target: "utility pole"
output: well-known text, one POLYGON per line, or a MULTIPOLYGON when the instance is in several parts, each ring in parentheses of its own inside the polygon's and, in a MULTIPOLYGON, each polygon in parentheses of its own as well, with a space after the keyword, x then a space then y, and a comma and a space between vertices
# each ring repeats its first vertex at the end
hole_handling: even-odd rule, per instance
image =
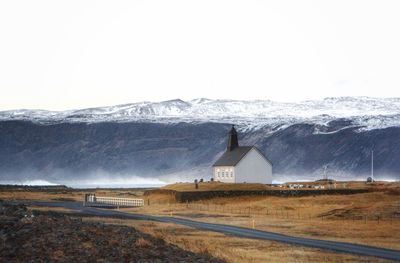
POLYGON ((371 174, 372 182, 374 182, 374 152, 372 149, 371 154, 371 174))
POLYGON ((325 181, 326 183, 328 180, 327 171, 328 165, 324 165, 324 174, 323 178, 325 181))

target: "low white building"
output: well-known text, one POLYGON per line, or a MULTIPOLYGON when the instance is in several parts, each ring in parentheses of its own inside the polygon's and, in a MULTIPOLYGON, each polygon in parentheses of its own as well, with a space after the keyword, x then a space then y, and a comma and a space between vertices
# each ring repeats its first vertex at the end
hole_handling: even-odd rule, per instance
POLYGON ((272 162, 268 160, 266 156, 257 148, 253 146, 239 146, 238 141, 237 132, 233 126, 229 133, 227 150, 223 154, 213 165, 213 177, 215 181, 231 183, 255 183, 272 184, 272 162))

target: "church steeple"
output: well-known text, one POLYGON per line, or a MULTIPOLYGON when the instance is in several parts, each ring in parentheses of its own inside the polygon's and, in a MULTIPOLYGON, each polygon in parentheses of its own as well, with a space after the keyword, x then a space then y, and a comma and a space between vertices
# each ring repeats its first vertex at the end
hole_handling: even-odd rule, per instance
POLYGON ((229 133, 227 149, 227 151, 231 151, 236 148, 239 147, 237 133, 234 127, 234 125, 232 125, 232 127, 229 133))

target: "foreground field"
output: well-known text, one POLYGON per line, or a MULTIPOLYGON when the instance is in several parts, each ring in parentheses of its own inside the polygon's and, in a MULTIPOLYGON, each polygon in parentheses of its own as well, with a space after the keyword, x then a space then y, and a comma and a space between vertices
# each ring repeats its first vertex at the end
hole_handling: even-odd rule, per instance
MULTIPOLYGON (((98 217, 83 217, 82 220, 86 222, 92 222, 103 223, 113 225, 123 225, 132 227, 157 238, 162 239, 183 249, 203 255, 211 255, 227 262, 239 263, 246 262, 296 262, 300 263, 307 262, 389 262, 389 261, 377 258, 360 256, 304 247, 300 246, 294 246, 272 241, 258 240, 228 236, 218 233, 200 230, 173 224, 161 223, 133 220, 126 220, 98 217)), ((76 216, 72 210, 61 209, 57 208, 33 207, 32 210, 40 210, 42 213, 51 210, 66 213, 70 213, 76 216)))
POLYGON ((22 205, 9 205, 0 203, 0 223, 1 229, 0 262, 160 262, 160 257, 165 262, 212 262, 219 263, 224 261, 203 253, 194 253, 167 243, 162 239, 151 236, 130 227, 82 221, 80 218, 75 218, 58 213, 48 213, 42 214, 37 212, 33 214, 22 205))
MULTIPOLYGON (((363 194, 343 195, 321 195, 302 197, 248 196, 221 198, 216 198, 189 203, 177 203, 173 195, 157 193, 146 195, 141 190, 96 190, 98 196, 138 197, 145 199, 145 206, 140 208, 125 208, 120 210, 128 212, 179 217, 200 221, 235 225, 281 233, 290 235, 363 244, 394 249, 400 249, 400 189, 398 183, 367 185, 372 191, 363 194)), ((132 225, 147 233, 160 237, 185 249, 197 252, 204 250, 214 256, 225 259, 229 262, 263 262, 263 258, 274 262, 377 262, 374 259, 286 245, 275 242, 257 241, 241 238, 227 237, 221 234, 202 231, 173 225, 126 220, 98 219, 87 219, 132 225)), ((36 193, 0 192, 0 198, 7 199, 25 199, 36 198, 36 200, 83 200, 83 193, 72 191, 60 194, 44 192, 36 193)), ((192 188, 193 184, 188 184, 183 187, 192 188)))
POLYGON ((85 218, 84 221, 90 221, 131 226, 143 232, 164 240, 181 248, 187 250, 202 254, 208 254, 221 259, 227 262, 238 263, 248 262, 252 263, 265 262, 294 262, 299 263, 316 262, 391 262, 386 260, 369 257, 337 253, 323 250, 293 246, 272 241, 265 241, 234 237, 228 237, 225 235, 218 233, 194 229, 187 227, 170 224, 141 221, 97 218, 85 218))

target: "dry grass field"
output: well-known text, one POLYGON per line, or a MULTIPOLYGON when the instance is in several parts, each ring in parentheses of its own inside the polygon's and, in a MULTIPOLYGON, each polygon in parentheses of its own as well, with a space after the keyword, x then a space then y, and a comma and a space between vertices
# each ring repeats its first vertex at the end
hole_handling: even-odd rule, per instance
POLYGON ((228 190, 232 191, 239 190, 262 190, 271 189, 271 187, 263 184, 252 183, 244 184, 225 183, 215 182, 204 182, 202 183, 198 183, 199 187, 200 188, 196 189, 194 183, 179 183, 167 185, 160 188, 163 189, 181 191, 221 191, 228 190))
POLYGON ((98 218, 85 218, 84 220, 114 224, 121 224, 134 227, 141 231, 163 239, 168 242, 176 245, 183 249, 199 253, 206 253, 232 263, 240 263, 247 262, 251 263, 266 262, 294 262, 299 263, 314 262, 390 262, 385 260, 369 257, 364 257, 355 255, 338 253, 322 250, 289 245, 273 241, 264 241, 234 237, 228 237, 222 234, 218 233, 194 229, 188 227, 171 224, 140 221, 98 218))
MULTIPOLYGON (((119 208, 122 211, 147 214, 172 216, 207 222, 236 225, 297 236, 357 243, 394 249, 400 249, 400 194, 400 183, 381 183, 367 184, 359 182, 349 182, 346 186, 370 188, 370 192, 360 194, 342 195, 321 195, 297 197, 257 196, 247 196, 216 198, 188 203, 177 203, 174 196, 168 193, 154 193, 146 196, 142 190, 92 190, 99 196, 111 196, 133 198, 137 197, 145 199, 145 206, 140 208, 119 208)), ((107 219, 100 218, 88 218, 84 220, 96 220, 109 223, 120 223, 134 226, 143 231, 162 238, 183 248, 196 252, 208 253, 231 262, 263 262, 267 261, 276 262, 385 262, 376 259, 294 246, 287 245, 275 242, 259 241, 242 238, 230 237, 217 233, 197 230, 182 226, 142 221, 107 219)), ((73 200, 82 201, 84 192, 72 190, 68 192, 21 192, 4 191, 0 192, 0 199, 40 200, 53 201, 73 200)), ((204 183, 199 186, 211 190, 226 190, 231 189, 229 184, 213 183, 204 183)), ((175 184, 163 188, 181 191, 187 191, 194 188, 194 184, 175 184)), ((235 185, 236 189, 257 190, 267 186, 246 184, 244 185, 235 185)), ((70 212, 61 210, 58 212, 70 212)))
POLYGON ((100 189, 91 189, 87 191, 70 189, 64 190, 48 190, 46 191, 32 190, 4 191, 6 190, 0 191, 0 199, 9 200, 18 200, 41 201, 83 201, 85 193, 94 193, 98 196, 109 196, 116 197, 135 198, 143 196, 144 190, 140 189, 135 189, 131 190, 127 189, 122 190, 100 189))
MULTIPOLYGON (((122 209, 128 211, 156 215, 166 215, 213 223, 229 224, 247 227, 253 227, 257 229, 298 236, 358 243, 394 249, 400 249, 400 195, 400 183, 379 182, 372 184, 367 184, 363 182, 345 182, 346 186, 354 189, 369 188, 371 192, 361 194, 343 195, 320 195, 300 197, 248 196, 216 198, 184 204, 176 203, 173 195, 156 193, 145 197, 147 206, 142 208, 122 209)), ((257 184, 242 184, 200 183, 200 189, 207 190, 239 190, 258 189, 269 187, 257 184)), ((194 184, 174 184, 163 188, 178 191, 189 191, 194 188, 194 184)))
MULTIPOLYGON (((372 185, 366 185, 374 190, 373 191, 361 194, 343 195, 320 195, 300 197, 250 196, 216 198, 184 204, 175 202, 174 197, 168 194, 163 195, 159 193, 147 197, 146 207, 122 210, 130 212, 137 212, 155 215, 166 215, 187 218, 200 221, 215 223, 229 224, 292 235, 312 238, 351 242, 395 249, 400 249, 400 187, 400 183, 377 183, 372 185)), ((193 187, 193 184, 178 184, 165 187, 176 190, 193 187)), ((363 187, 364 183, 352 183, 358 187, 363 187)))
POLYGON ((82 201, 84 197, 84 192, 64 191, 0 191, 0 199, 7 200, 17 200, 40 201, 82 201))

